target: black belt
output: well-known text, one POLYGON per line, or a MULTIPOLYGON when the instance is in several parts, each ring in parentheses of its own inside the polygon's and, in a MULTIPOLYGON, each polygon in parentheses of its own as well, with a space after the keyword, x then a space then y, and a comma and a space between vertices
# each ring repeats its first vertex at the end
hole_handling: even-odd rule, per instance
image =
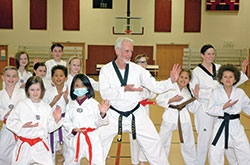
POLYGON ((135 117, 133 113, 135 111, 140 107, 140 103, 139 102, 136 106, 136 107, 129 111, 123 112, 116 109, 112 106, 110 106, 110 108, 120 114, 118 122, 118 132, 117 141, 120 142, 122 141, 122 116, 128 117, 128 116, 132 114, 132 124, 131 122, 132 135, 133 139, 136 139, 136 134, 135 121, 135 117))
POLYGON ((224 120, 221 124, 217 133, 212 143, 213 146, 214 144, 214 147, 217 143, 221 135, 224 128, 225 126, 225 149, 228 149, 228 145, 229 129, 229 121, 232 120, 240 118, 240 114, 235 114, 235 115, 233 114, 231 115, 227 113, 224 113, 224 116, 220 116, 217 118, 221 119, 225 119, 224 120))

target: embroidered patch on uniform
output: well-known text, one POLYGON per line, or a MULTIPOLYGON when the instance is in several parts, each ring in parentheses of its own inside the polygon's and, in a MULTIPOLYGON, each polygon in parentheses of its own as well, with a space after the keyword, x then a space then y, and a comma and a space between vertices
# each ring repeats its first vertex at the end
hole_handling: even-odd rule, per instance
POLYGON ((205 128, 203 131, 207 131, 205 128))
POLYGON ((14 106, 15 105, 11 104, 8 106, 11 111, 14 107, 14 106))
POLYGON ((20 83, 24 83, 24 80, 22 79, 20 79, 20 83))
POLYGON ((83 113, 83 109, 81 108, 77 108, 77 112, 81 113, 82 111, 83 113))
POLYGON ((40 120, 40 115, 36 115, 36 119, 39 120, 40 120))

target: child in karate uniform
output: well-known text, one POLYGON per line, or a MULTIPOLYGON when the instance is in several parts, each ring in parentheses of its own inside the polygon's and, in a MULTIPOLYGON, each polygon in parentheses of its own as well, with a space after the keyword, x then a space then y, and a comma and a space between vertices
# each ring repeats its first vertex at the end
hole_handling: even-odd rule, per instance
POLYGON ((47 70, 46 66, 44 62, 36 62, 33 67, 33 76, 38 76, 42 78, 45 88, 46 89, 50 88, 51 86, 51 85, 50 81, 45 78, 47 70))
POLYGON ((18 73, 16 67, 12 66, 8 66, 4 68, 2 78, 5 85, 5 86, 0 92, 0 120, 4 122, 3 123, 2 128, 0 134, 0 164, 3 165, 7 165, 11 163, 11 158, 12 154, 15 144, 15 136, 12 132, 7 129, 6 124, 9 114, 16 104, 19 101, 25 98, 25 94, 24 89, 18 88, 20 87, 15 85, 18 81, 18 73))
POLYGON ((165 108, 165 111, 163 115, 163 119, 160 130, 159 134, 163 145, 165 150, 166 156, 169 157, 169 153, 171 145, 171 140, 173 131, 178 129, 181 143, 181 150, 183 158, 184 158, 185 164, 190 165, 195 165, 197 164, 195 144, 193 132, 192 125, 190 117, 188 110, 192 112, 196 112, 195 111, 199 105, 198 101, 194 99, 198 99, 199 87, 198 85, 195 86, 195 90, 193 90, 194 96, 193 100, 195 100, 194 102, 188 104, 181 109, 177 109, 176 105, 180 105, 193 97, 190 90, 186 88, 191 79, 191 74, 190 70, 182 69, 178 79, 174 89, 170 90, 167 92, 159 95, 156 99, 157 104, 165 108))
POLYGON ((10 114, 6 124, 8 129, 15 133, 19 137, 13 152, 11 165, 16 165, 39 164, 53 165, 52 156, 48 146, 48 133, 53 131, 62 125, 61 116, 61 111, 58 107, 53 113, 49 104, 48 104, 42 100, 45 90, 41 77, 33 76, 28 79, 25 86, 25 91, 27 98, 19 102, 10 114))
MULTIPOLYGON (((72 84, 73 77, 77 74, 81 73, 82 68, 82 64, 81 59, 77 56, 73 56, 69 59, 68 63, 68 67, 69 73, 67 83, 67 84, 70 89, 71 82, 72 84)), ((89 77, 88 77, 94 90, 97 91, 99 91, 99 83, 93 79, 89 77)))
POLYGON ((236 156, 237 163, 240 165, 250 165, 250 149, 249 142, 243 127, 240 121, 240 114, 243 110, 246 114, 250 115, 250 100, 243 90, 234 86, 240 79, 240 73, 235 66, 231 64, 227 64, 220 67, 217 77, 218 81, 222 85, 214 90, 211 95, 208 103, 208 107, 206 111, 208 114, 216 118, 212 135, 213 139, 209 154, 209 163, 213 165, 224 165, 224 154, 228 149, 232 149, 236 156))
MULTIPOLYGON (((45 102, 49 103, 52 108, 53 112, 57 107, 60 107, 62 111, 62 117, 66 116, 65 115, 65 111, 66 105, 68 102, 68 89, 65 83, 67 80, 67 68, 61 65, 57 65, 52 68, 51 75, 54 86, 51 87, 46 90, 44 100, 45 102)), ((57 130, 51 133, 49 137, 50 141, 51 150, 53 155, 53 159, 55 160, 55 152, 59 150, 58 154, 62 156, 61 147, 62 143, 64 146, 63 150, 67 149, 66 143, 64 143, 64 139, 63 138, 64 132, 63 127, 62 127, 57 130)), ((63 159, 59 159, 58 162, 63 162, 63 159)))
POLYGON ((53 57, 53 59, 51 59, 45 62, 46 68, 47 68, 46 79, 50 81, 51 81, 51 71, 53 67, 57 65, 61 65, 66 66, 66 61, 61 60, 61 56, 63 55, 63 51, 64 47, 60 43, 56 43, 51 46, 51 54, 53 57))
POLYGON ((29 64, 29 57, 27 53, 23 51, 21 52, 16 53, 15 59, 16 65, 16 67, 18 70, 19 79, 18 84, 20 87, 20 88, 24 88, 26 82, 28 78, 32 76, 32 74, 31 73, 27 71, 29 64))
POLYGON ((100 135, 98 129, 101 126, 109 123, 108 117, 106 113, 110 106, 107 100, 103 101, 101 106, 94 98, 94 91, 89 80, 85 74, 79 74, 74 77, 72 81, 72 85, 70 89, 70 93, 71 99, 67 106, 64 126, 68 133, 68 137, 70 141, 69 145, 65 159, 65 165, 78 164, 80 165, 80 162, 82 158, 86 157, 91 165, 94 164, 103 165, 105 164, 105 160, 100 139, 100 135))

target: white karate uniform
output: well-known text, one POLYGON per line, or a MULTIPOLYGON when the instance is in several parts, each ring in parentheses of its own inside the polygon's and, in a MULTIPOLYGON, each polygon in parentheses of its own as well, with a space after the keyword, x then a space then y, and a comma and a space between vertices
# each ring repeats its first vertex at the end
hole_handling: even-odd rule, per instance
MULTIPOLYGON (((3 122, 2 128, 0 134, 0 164, 3 165, 7 165, 11 163, 12 157, 12 153, 16 142, 15 141, 14 134, 8 129, 7 128, 5 124, 3 122)), ((13 91, 11 99, 9 96, 6 90, 4 89, 0 91, 0 119, 2 122, 5 118, 6 120, 8 116, 5 116, 7 113, 9 111, 16 106, 17 102, 25 98, 25 94, 24 89, 21 89, 17 86, 16 86, 13 91)))
MULTIPOLYGON (((92 86, 95 91, 99 91, 99 82, 95 81, 94 79, 89 77, 86 75, 89 79, 90 82, 92 86)), ((70 91, 71 84, 73 79, 73 77, 70 73, 68 76, 68 79, 66 83, 69 88, 70 91)))
POLYGON ((64 126, 67 132, 67 138, 69 138, 69 146, 67 151, 68 151, 65 156, 65 160, 64 164, 67 165, 76 164, 80 165, 80 163, 81 159, 85 157, 89 160, 89 148, 87 143, 85 139, 85 134, 84 136, 81 132, 80 137, 80 146, 78 162, 74 162, 76 155, 76 147, 77 143, 78 133, 74 136, 71 131, 75 128, 95 128, 96 130, 87 133, 90 139, 90 141, 92 145, 92 164, 104 165, 105 163, 105 159, 103 155, 103 151, 100 138, 100 134, 98 128, 101 126, 106 125, 110 122, 107 114, 104 118, 101 117, 99 108, 98 107, 98 103, 95 99, 91 98, 90 99, 86 99, 80 106, 76 100, 72 101, 71 99, 67 107, 64 126))
MULTIPOLYGON (((185 88, 183 88, 180 92, 180 89, 177 83, 175 83, 175 89, 169 91, 165 93, 158 95, 156 99, 157 104, 165 108, 165 111, 163 115, 163 120, 161 125, 159 134, 161 138, 165 151, 166 156, 169 157, 169 153, 171 145, 171 140, 173 131, 178 129, 178 110, 176 109, 170 108, 169 105, 179 105, 184 102, 190 99, 191 99, 191 95, 189 91, 185 88), (175 102, 168 104, 169 100, 175 96, 178 95, 183 97, 182 101, 175 102)), ((196 100, 189 104, 180 111, 180 118, 182 130, 183 139, 184 143, 181 143, 181 152, 185 162, 185 164, 190 165, 195 165, 197 164, 196 153, 194 137, 193 132, 192 125, 190 117, 188 110, 192 112, 195 112, 199 106, 199 104, 197 100, 196 100)))
POLYGON ((45 78, 42 78, 44 85, 45 89, 47 90, 52 87, 52 85, 50 81, 45 78))
MULTIPOLYGON (((145 155, 142 151, 140 146, 138 142, 132 138, 132 134, 129 134, 130 142, 131 159, 133 165, 135 164, 139 164, 139 162, 146 162, 148 161, 145 155)), ((144 91, 143 96, 144 94, 145 99, 152 99, 156 97, 156 94, 144 88, 145 93, 144 91)), ((149 110, 149 104, 146 105, 141 107, 144 107, 145 112, 148 117, 150 113, 149 110)))
POLYGON ((54 66, 58 65, 62 65, 66 67, 66 63, 67 64, 65 61, 61 60, 59 61, 61 62, 57 62, 53 59, 51 59, 45 62, 45 64, 47 69, 46 78, 46 79, 51 80, 51 70, 54 66))
MULTIPOLYGON (((219 119, 218 116, 224 116, 224 113, 233 114, 240 114, 242 110, 247 114, 250 115, 250 100, 243 90, 239 88, 233 87, 231 94, 229 99, 222 85, 213 91, 210 97, 207 110, 205 111, 210 115, 216 117, 212 136, 213 140, 220 126, 224 119, 219 119), (226 102, 230 100, 231 98, 232 102, 239 100, 236 104, 223 110, 223 107, 226 102)), ((237 160, 239 165, 250 165, 250 148, 248 139, 245 133, 244 128, 241 124, 239 118, 235 119, 229 121, 229 128, 228 147, 234 150, 237 160)), ((224 152, 226 151, 225 146, 225 128, 224 128, 220 137, 216 145, 210 145, 210 150, 209 155, 210 159, 210 164, 215 165, 224 165, 224 152)))
MULTIPOLYGON (((199 94, 199 98, 198 100, 201 104, 200 108, 194 113, 195 125, 198 134, 197 143, 197 159, 199 164, 205 164, 208 150, 211 143, 211 139, 213 126, 214 122, 214 118, 205 113, 208 105, 208 101, 212 91, 213 90, 220 85, 219 84, 217 80, 215 80, 199 67, 196 67, 193 71, 192 73, 193 77, 191 83, 191 88, 194 88, 195 85, 198 84, 200 88, 199 94)), ((234 153, 230 153, 233 151, 228 150, 226 154, 229 162, 232 164, 235 164, 234 153)), ((239 85, 243 83, 248 80, 247 76, 241 72, 241 78, 237 85, 239 85)), ((221 65, 215 64, 216 69, 216 73, 221 65)))
MULTIPOLYGON (((45 95, 43 99, 43 100, 49 104, 51 103, 56 95, 58 95, 58 91, 57 91, 56 87, 51 87, 46 90, 45 95)), ((59 130, 56 130, 53 132, 54 136, 54 144, 53 142, 54 153, 52 154, 54 161, 55 159, 55 152, 61 149, 59 138, 59 130)), ((66 103, 62 93, 60 98, 54 105, 52 108, 52 112, 53 111, 55 110, 58 105, 61 109, 62 114, 65 113, 66 109, 66 103)), ((68 150, 67 149, 67 143, 68 142, 64 141, 65 131, 63 127, 62 126, 63 140, 63 150, 68 150)), ((61 92, 65 92, 67 88, 67 86, 64 86, 63 91, 61 92)), ((49 142, 51 148, 50 137, 49 135, 49 137, 49 142)), ((62 151, 64 152, 66 151, 62 151)))
POLYGON ((20 86, 20 84, 21 86, 24 82, 25 84, 29 77, 30 78, 32 75, 32 73, 25 70, 24 71, 22 75, 21 73, 18 69, 18 72, 19 80, 17 84, 20 86))
POLYGON ((62 125, 62 120, 56 123, 52 113, 51 108, 48 104, 41 100, 39 103, 34 103, 28 98, 19 102, 14 109, 10 114, 7 121, 7 128, 14 132, 17 136, 26 138, 31 139, 37 138, 41 138, 43 142, 39 142, 32 146, 31 146, 26 142, 22 143, 22 142, 19 138, 13 151, 12 158, 12 165, 29 164, 35 163, 40 164, 53 165, 52 156, 50 151, 45 148, 45 143, 48 147, 48 133, 53 131, 62 125), (38 123, 38 127, 23 128, 24 123, 31 122, 31 120, 33 124, 38 123), (16 161, 19 149, 20 149, 19 156, 18 160, 16 161))
MULTIPOLYGON (((134 91, 133 92, 127 91, 125 92, 123 87, 120 82, 111 62, 102 67, 100 73, 99 79, 100 87, 100 93, 102 98, 110 100, 110 103, 112 106, 120 111, 129 111, 136 107, 136 106, 142 99, 140 92, 134 91)), ((143 108, 141 106, 133 113, 135 117, 136 137, 137 141, 138 141, 150 164, 167 165, 169 163, 164 153, 164 150, 160 140, 159 134, 157 132, 154 125, 150 119, 146 114, 143 108)), ((157 82, 151 74, 146 70, 140 66, 130 61, 129 66, 129 70, 127 84, 133 84, 137 87, 144 87, 156 93, 163 92, 173 87, 172 83, 170 79, 163 81, 157 82)), ((111 109, 107 112, 109 113, 110 124, 106 126, 100 128, 102 143, 104 150, 104 155, 106 158, 111 146, 113 138, 117 135, 118 123, 118 119, 120 114, 111 109)), ((123 132, 131 132, 131 128, 132 114, 127 117, 123 116, 122 125, 123 132)), ((120 70, 122 77, 124 74, 125 70, 120 70)))

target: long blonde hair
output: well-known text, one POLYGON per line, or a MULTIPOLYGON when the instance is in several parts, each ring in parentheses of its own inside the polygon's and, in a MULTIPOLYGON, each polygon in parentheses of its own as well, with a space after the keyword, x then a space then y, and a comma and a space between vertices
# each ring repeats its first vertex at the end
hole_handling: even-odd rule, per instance
POLYGON ((80 69, 79 73, 81 73, 82 69, 82 62, 79 56, 73 56, 69 58, 69 59, 67 64, 69 75, 71 71, 70 66, 71 62, 76 59, 78 59, 80 62, 80 69))

